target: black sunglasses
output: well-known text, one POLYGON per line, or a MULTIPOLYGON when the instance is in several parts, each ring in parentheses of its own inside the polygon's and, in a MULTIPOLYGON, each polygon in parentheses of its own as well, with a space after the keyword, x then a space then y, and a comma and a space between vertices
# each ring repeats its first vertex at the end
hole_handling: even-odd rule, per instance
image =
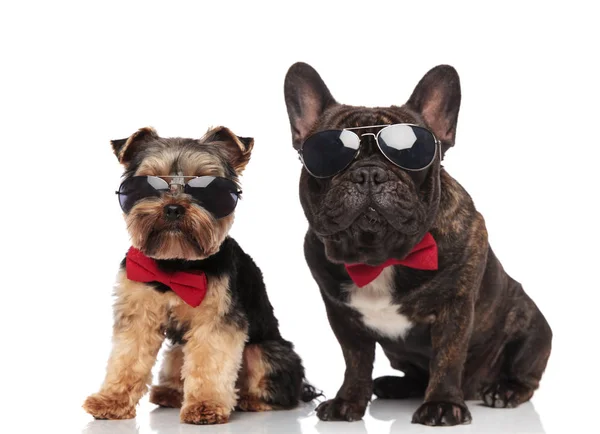
POLYGON ((337 130, 328 130, 317 132, 306 139, 299 150, 300 158, 306 169, 315 178, 329 178, 345 170, 358 156, 360 152, 361 138, 365 136, 373 136, 380 151, 391 163, 407 171, 420 171, 429 167, 434 161, 439 143, 433 133, 426 128, 411 124, 396 124, 392 125, 379 125, 349 128, 337 130), (359 135, 351 130, 356 130, 382 127, 378 134, 366 133, 359 135))
POLYGON ((152 176, 133 176, 123 181, 117 192, 121 208, 127 214, 139 200, 151 197, 158 197, 165 192, 177 191, 179 187, 183 187, 183 192, 189 195, 203 208, 218 218, 226 217, 234 211, 241 193, 235 182, 226 178, 210 176, 173 176, 170 183, 160 177, 152 176), (184 184, 182 178, 192 178, 184 184))

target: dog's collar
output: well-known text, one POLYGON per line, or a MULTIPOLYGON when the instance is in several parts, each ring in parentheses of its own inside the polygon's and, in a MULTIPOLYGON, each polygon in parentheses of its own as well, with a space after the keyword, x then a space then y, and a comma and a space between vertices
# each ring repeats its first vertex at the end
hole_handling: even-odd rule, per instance
POLYGON ((138 249, 131 247, 127 254, 125 267, 128 280, 146 283, 153 282, 159 282, 167 286, 181 298, 184 302, 193 307, 197 307, 202 303, 207 291, 207 278, 204 272, 199 271, 189 272, 178 271, 168 272, 160 270, 155 260, 146 256, 138 249))
POLYGON ((421 270, 437 270, 438 266, 438 252, 437 245, 434 238, 430 233, 426 233, 422 240, 417 244, 405 258, 401 260, 391 258, 379 266, 372 266, 365 264, 346 264, 345 267, 350 277, 358 287, 363 287, 367 285, 377 278, 386 267, 394 265, 400 265, 421 270))

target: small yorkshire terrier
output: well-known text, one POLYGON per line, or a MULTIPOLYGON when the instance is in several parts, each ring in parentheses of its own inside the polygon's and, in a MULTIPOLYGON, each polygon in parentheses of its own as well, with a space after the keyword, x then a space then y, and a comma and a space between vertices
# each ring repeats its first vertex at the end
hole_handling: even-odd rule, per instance
POLYGON ((314 388, 304 382, 304 368, 291 343, 282 338, 266 291, 261 272, 252 260, 228 234, 233 222, 233 214, 239 197, 238 178, 250 159, 254 139, 238 137, 225 127, 210 129, 202 139, 160 138, 153 128, 142 128, 129 138, 111 141, 114 152, 125 168, 124 180, 117 192, 133 245, 120 265, 115 292, 113 345, 104 382, 99 392, 88 397, 82 407, 97 419, 125 419, 135 417, 137 403, 151 382, 151 371, 163 341, 167 338, 172 341, 165 353, 157 385, 151 387, 150 402, 165 407, 181 407, 180 416, 182 422, 194 424, 219 424, 228 422, 232 410, 253 411, 293 408, 302 400, 307 402, 318 396, 314 388))

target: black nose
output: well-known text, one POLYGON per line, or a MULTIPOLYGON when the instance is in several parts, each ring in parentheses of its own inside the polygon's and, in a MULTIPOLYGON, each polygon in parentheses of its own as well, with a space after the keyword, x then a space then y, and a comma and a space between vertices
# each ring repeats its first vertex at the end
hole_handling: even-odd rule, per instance
POLYGON ((174 221, 179 219, 183 216, 185 212, 185 208, 183 206, 179 205, 168 205, 164 207, 164 210, 165 218, 170 221, 174 221))
POLYGON ((359 167, 352 170, 351 176, 351 180, 355 183, 360 184, 364 184, 368 183, 376 185, 386 182, 388 179, 388 175, 387 171, 382 168, 375 166, 367 166, 363 167, 359 167))

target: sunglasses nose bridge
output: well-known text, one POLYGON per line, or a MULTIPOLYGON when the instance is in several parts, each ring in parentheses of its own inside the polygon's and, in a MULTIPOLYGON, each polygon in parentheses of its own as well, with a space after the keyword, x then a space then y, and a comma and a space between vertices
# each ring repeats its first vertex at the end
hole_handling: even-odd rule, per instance
POLYGON ((377 135, 373 133, 363 133, 359 135, 360 141, 360 148, 364 153, 366 155, 370 155, 374 153, 377 148, 377 135))
POLYGON ((175 183, 171 183, 169 187, 169 193, 174 194, 180 193, 183 192, 184 186, 183 184, 175 183))

